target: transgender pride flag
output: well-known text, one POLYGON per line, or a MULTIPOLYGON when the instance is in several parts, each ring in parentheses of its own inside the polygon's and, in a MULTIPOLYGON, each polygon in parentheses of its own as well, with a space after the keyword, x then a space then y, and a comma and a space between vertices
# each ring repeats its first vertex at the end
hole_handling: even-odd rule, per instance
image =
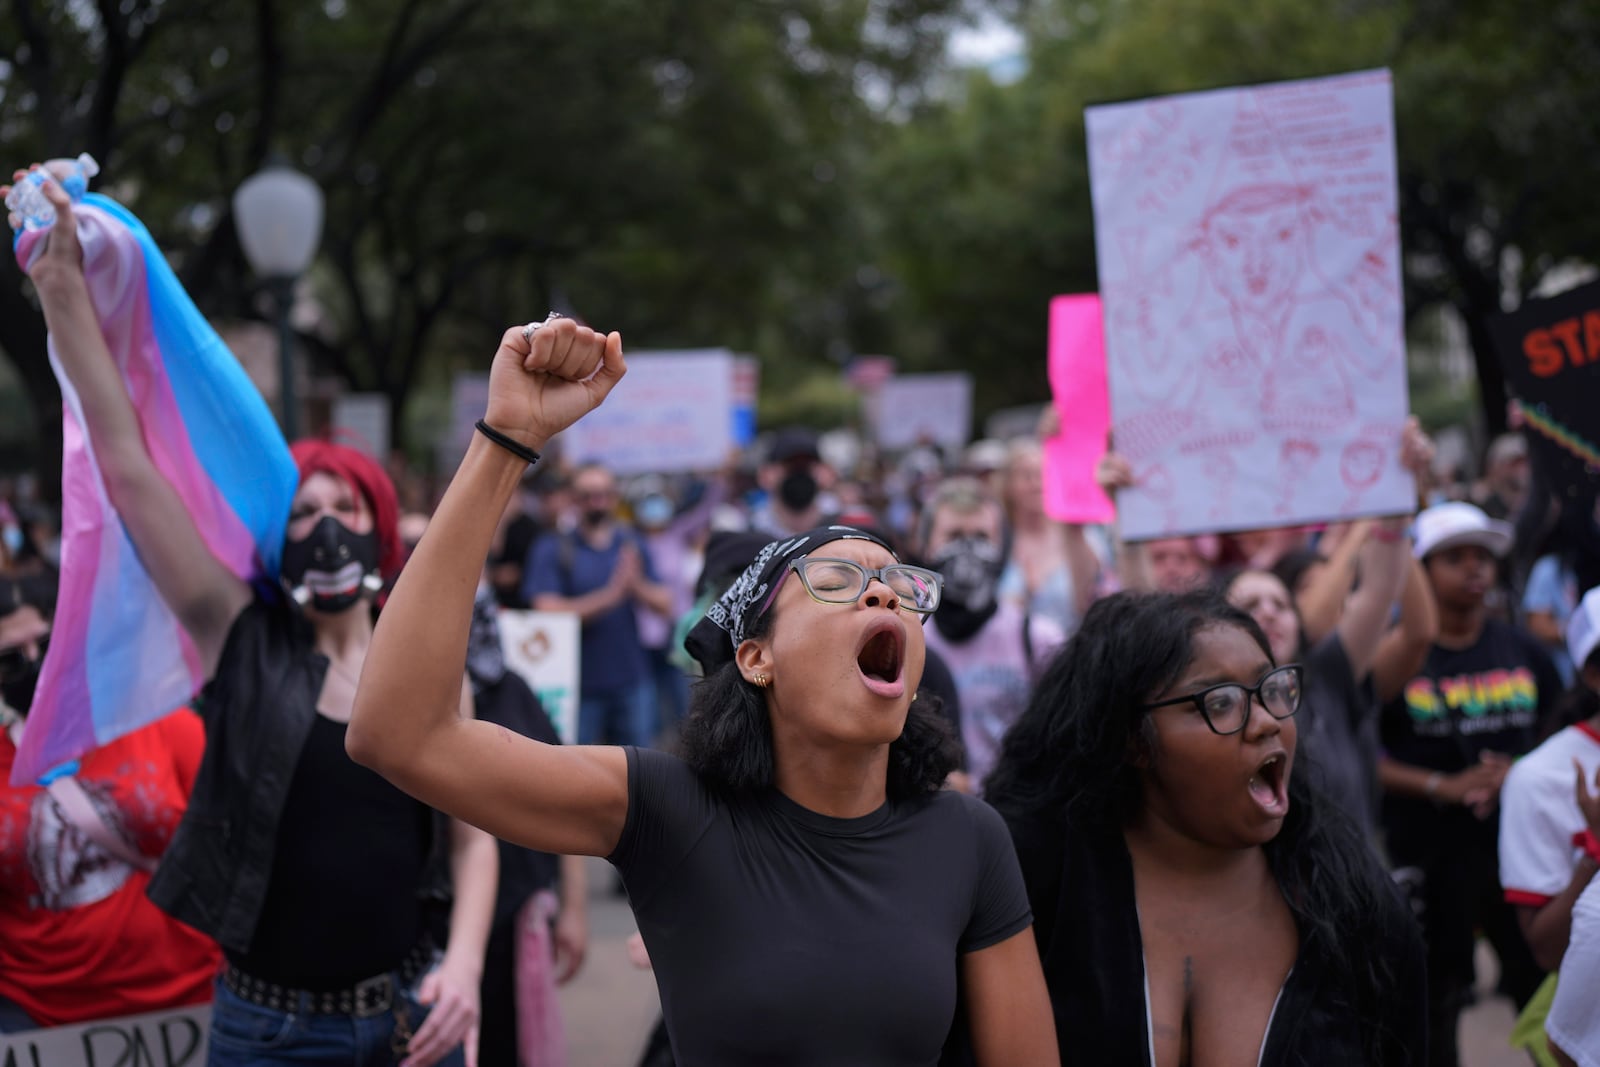
MULTIPOLYGON (((103 334, 140 418, 146 447, 157 468, 173 485, 211 552, 242 579, 275 576, 298 472, 270 411, 232 354, 191 302, 141 222, 107 197, 89 193, 75 209, 86 279, 103 334)), ((49 354, 64 400, 63 508, 59 599, 51 640, 12 776, 13 785, 30 783, 48 770, 182 707, 204 682, 195 646, 157 591, 109 500, 78 395, 62 369, 52 337, 49 354)), ((23 233, 15 244, 18 261, 26 267, 46 230, 23 233)))

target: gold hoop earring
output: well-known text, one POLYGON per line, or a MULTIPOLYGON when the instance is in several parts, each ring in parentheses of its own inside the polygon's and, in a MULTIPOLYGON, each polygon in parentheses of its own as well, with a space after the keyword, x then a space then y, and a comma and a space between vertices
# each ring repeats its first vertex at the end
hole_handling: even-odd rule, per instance
POLYGON ((763 689, 767 688, 770 683, 770 678, 764 673, 757 673, 751 677, 752 683, 758 687, 763 689))

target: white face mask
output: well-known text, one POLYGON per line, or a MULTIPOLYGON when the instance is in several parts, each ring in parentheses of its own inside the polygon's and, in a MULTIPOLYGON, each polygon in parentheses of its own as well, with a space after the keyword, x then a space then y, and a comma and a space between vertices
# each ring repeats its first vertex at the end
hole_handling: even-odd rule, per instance
POLYGON ((0 538, 9 554, 14 556, 20 552, 23 546, 23 532, 19 525, 6 525, 0 532, 0 538))

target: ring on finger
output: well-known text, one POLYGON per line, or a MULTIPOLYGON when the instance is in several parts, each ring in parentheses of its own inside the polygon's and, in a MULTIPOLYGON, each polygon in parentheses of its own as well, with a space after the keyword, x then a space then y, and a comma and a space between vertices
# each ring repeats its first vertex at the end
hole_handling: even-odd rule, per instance
POLYGON ((522 327, 522 335, 525 341, 530 342, 534 334, 542 327, 564 317, 558 312, 550 311, 544 320, 537 322, 530 322, 522 327))

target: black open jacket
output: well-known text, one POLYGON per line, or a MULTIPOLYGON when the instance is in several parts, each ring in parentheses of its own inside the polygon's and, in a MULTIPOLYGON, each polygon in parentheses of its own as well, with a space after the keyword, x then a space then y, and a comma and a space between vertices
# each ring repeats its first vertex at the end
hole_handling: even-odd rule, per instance
MULTIPOLYGON (((1063 1067, 1151 1067, 1143 952, 1131 860, 1121 833, 1087 833, 1070 827, 1057 813, 1008 820, 1035 916, 1034 928, 1051 997, 1063 1067)), ((1301 931, 1301 950, 1271 1017, 1260 1063, 1265 1067, 1376 1067, 1362 1049, 1359 1022, 1330 975, 1327 953, 1316 937, 1301 931)), ((1377 1022, 1385 1032, 1382 1067, 1425 1063, 1426 1048, 1425 957, 1419 929, 1396 892, 1392 909, 1375 918, 1379 944, 1348 946, 1356 953, 1386 950, 1395 953, 1403 995, 1383 1004, 1377 1022)))
MULTIPOLYGON (((316 649, 310 623, 275 589, 262 587, 231 626, 215 676, 208 683, 196 707, 206 726, 206 747, 185 814, 146 892, 162 911, 216 939, 225 949, 248 953, 265 902, 281 818, 297 764, 316 717, 316 704, 329 664, 316 649)), ((433 842, 421 896, 442 908, 449 895, 448 822, 435 812, 433 842)))

